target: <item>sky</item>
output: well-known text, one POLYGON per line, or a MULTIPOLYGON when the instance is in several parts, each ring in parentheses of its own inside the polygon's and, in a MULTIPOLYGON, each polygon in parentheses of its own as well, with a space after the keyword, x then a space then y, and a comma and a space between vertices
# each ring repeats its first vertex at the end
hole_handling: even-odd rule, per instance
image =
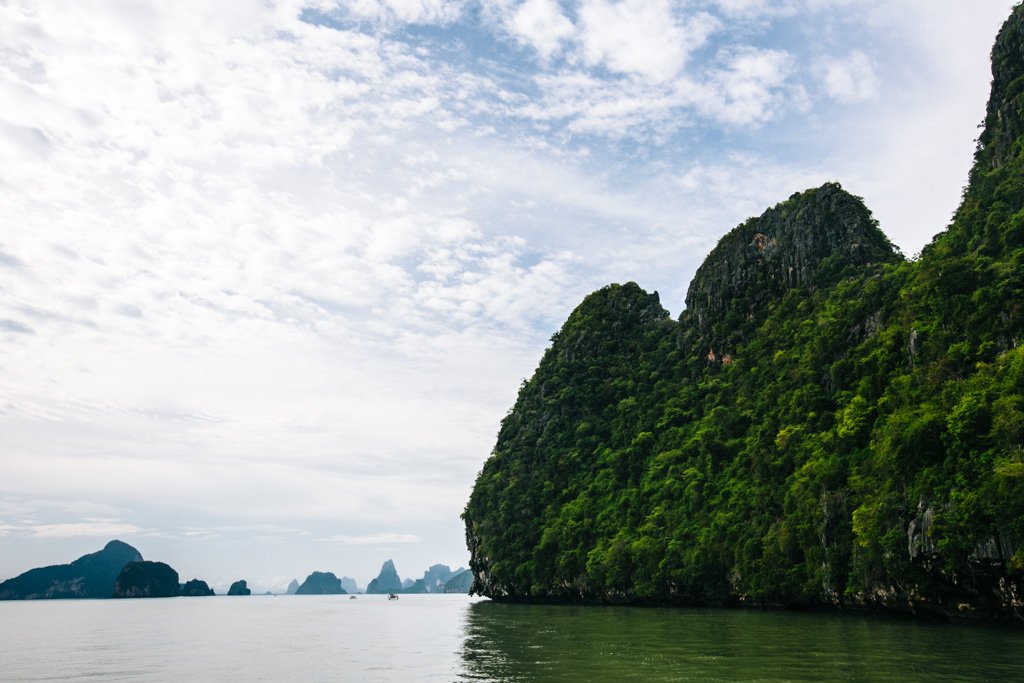
POLYGON ((677 317, 694 271, 725 231, 799 191, 833 180, 864 199, 892 241, 910 258, 948 224, 966 180, 988 91, 990 45, 1013 3, 1005 0, 255 0, 84 0, 72 3, 0 0, 0 580, 37 566, 68 562, 116 538, 221 590, 240 577, 261 593, 320 570, 353 577, 364 587, 390 557, 402 577, 419 578, 431 564, 468 564, 460 513, 522 380, 530 376, 554 332, 587 293, 611 282, 637 281, 677 317))

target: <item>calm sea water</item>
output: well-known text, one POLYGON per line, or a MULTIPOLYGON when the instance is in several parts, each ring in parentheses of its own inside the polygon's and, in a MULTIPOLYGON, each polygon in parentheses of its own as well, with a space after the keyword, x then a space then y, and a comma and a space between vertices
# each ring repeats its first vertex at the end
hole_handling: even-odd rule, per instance
POLYGON ((0 602, 0 681, 23 681, 622 681, 1024 681, 1024 630, 918 623, 846 616, 745 611, 502 605, 461 596, 407 596, 391 602, 380 596, 313 596, 182 598, 162 600, 0 602))

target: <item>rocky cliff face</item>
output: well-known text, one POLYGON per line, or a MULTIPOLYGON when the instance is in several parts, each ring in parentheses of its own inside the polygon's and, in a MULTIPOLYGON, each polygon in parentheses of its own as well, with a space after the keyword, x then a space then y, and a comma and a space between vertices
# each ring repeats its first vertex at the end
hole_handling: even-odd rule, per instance
POLYGON ((232 583, 227 594, 230 596, 247 596, 251 595, 251 589, 248 588, 246 580, 239 580, 233 583, 232 583))
POLYGON ((982 168, 989 169, 1006 164, 1019 155, 1019 150, 1014 150, 1014 145, 1024 134, 1024 79, 1024 15, 1016 10, 1002 27, 992 50, 992 89, 987 106, 985 125, 979 140, 978 158, 982 168))
POLYGON ((0 583, 0 599, 60 599, 83 598, 109 598, 113 593, 115 580, 124 566, 130 562, 140 562, 144 559, 134 547, 117 540, 112 540, 101 550, 84 556, 67 565, 57 565, 30 570, 16 577, 0 583))
POLYGON ((127 563, 116 578, 112 598, 149 598, 176 597, 179 593, 178 573, 166 564, 161 562, 141 561, 127 563))

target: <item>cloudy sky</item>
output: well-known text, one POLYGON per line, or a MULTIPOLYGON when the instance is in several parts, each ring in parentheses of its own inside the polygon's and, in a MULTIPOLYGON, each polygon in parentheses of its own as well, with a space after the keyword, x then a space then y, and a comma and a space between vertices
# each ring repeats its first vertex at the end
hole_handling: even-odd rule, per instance
POLYGON ((365 585, 387 557, 414 579, 432 563, 467 564, 459 514, 521 380, 531 374, 549 338, 584 295, 606 283, 635 280, 678 316, 691 275, 725 230, 795 192, 834 179, 864 198, 894 242, 910 257, 947 224, 964 184, 988 88, 988 51, 1011 0, 251 0, 84 0, 77 2, 0 1, 0 579, 42 564, 66 562, 116 537, 218 588, 244 577, 258 590, 276 589, 317 569, 353 576, 365 585))

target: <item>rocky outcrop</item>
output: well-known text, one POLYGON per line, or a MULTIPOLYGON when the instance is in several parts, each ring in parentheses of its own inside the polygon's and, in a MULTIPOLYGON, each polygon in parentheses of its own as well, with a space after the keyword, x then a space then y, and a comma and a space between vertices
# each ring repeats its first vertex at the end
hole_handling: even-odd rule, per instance
POLYGON ((180 591, 180 596, 191 597, 214 596, 215 592, 211 589, 205 581, 194 579, 182 584, 180 591))
POLYGON ((1002 27, 992 49, 992 86, 987 108, 984 130, 979 138, 978 158, 983 169, 993 168, 1003 165, 1016 156, 1014 145, 1024 134, 1024 57, 1024 14, 1016 10, 1002 27))
POLYGON ((176 597, 179 593, 178 573, 168 565, 162 562, 141 561, 127 563, 116 578, 112 598, 151 598, 176 597))
POLYGON ((229 596, 247 596, 251 595, 251 591, 247 586, 247 582, 244 580, 239 580, 230 585, 228 593, 229 596))
POLYGON ((142 562, 142 556, 135 548, 118 540, 112 540, 101 550, 81 557, 70 564, 49 566, 30 570, 18 576, 0 583, 0 600, 29 599, 108 598, 113 594, 115 581, 122 569, 130 562, 142 562))
POLYGON ((295 592, 296 595, 346 594, 346 592, 341 585, 341 581, 332 572, 317 572, 315 571, 308 576, 295 592))
POLYGON ((695 325, 712 355, 721 358, 744 339, 743 333, 792 288, 812 289, 834 283, 853 269, 874 263, 897 262, 900 257, 860 199, 843 190, 838 183, 827 183, 819 188, 792 195, 789 199, 738 226, 723 237, 698 269, 688 289, 684 317, 695 325))
POLYGON ((378 576, 371 581, 366 592, 369 594, 377 594, 396 593, 402 591, 402 582, 395 568, 393 561, 389 559, 383 564, 378 576))
POLYGON ((970 180, 951 224, 912 261, 901 259, 861 201, 834 182, 799 193, 727 233, 695 274, 679 322, 666 320, 656 297, 633 284, 611 285, 589 295, 571 314, 501 424, 496 444, 478 476, 463 516, 474 592, 499 600, 886 610, 935 617, 984 618, 1024 623, 1024 403, 1024 306, 1021 295, 1024 236, 1024 4, 1017 4, 993 48, 992 93, 970 180))
POLYGON ((297 579, 293 579, 289 584, 286 590, 286 595, 291 595, 295 594, 300 585, 297 579))
POLYGON ((342 588, 348 593, 355 594, 359 592, 358 584, 354 578, 344 576, 340 579, 342 588))

